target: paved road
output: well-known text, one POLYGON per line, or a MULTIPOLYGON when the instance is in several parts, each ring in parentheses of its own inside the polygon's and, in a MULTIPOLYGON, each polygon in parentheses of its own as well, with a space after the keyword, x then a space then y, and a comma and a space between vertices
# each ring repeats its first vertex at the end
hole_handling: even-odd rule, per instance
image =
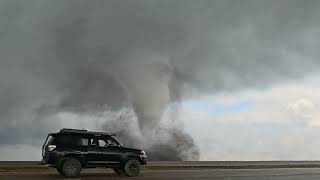
MULTIPOLYGON (((171 179, 184 180, 194 179, 199 180, 262 180, 320 180, 320 168, 309 168, 297 169, 292 168, 288 169, 241 169, 228 169, 221 170, 223 169, 181 170, 146 170, 142 172, 141 176, 134 178, 129 178, 122 176, 118 176, 111 172, 107 170, 104 172, 91 171, 83 172, 79 180, 102 180, 106 180, 110 179, 114 180, 119 179, 136 179, 143 180, 147 179, 158 180, 167 180, 171 179)), ((57 173, 53 171, 48 172, 12 172, 8 173, 4 172, 0 173, 0 179, 8 180, 15 179, 19 180, 25 179, 23 180, 57 179, 65 179, 57 173)))

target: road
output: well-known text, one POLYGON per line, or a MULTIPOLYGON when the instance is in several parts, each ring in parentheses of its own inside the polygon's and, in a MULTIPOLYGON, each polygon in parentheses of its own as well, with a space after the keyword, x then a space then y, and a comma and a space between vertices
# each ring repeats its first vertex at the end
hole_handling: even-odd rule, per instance
MULTIPOLYGON (((132 179, 145 180, 149 179, 156 180, 170 180, 168 179, 185 180, 193 179, 200 180, 320 180, 320 168, 292 168, 288 169, 282 168, 280 169, 206 169, 184 170, 144 170, 139 177, 132 178, 128 178, 124 176, 120 176, 116 175, 110 170, 102 171, 88 171, 82 172, 81 177, 76 179, 83 180, 105 180, 112 179, 110 180, 132 179)), ((58 173, 54 171, 48 172, 0 172, 0 179, 9 180, 28 180, 65 179, 58 174, 58 173)))

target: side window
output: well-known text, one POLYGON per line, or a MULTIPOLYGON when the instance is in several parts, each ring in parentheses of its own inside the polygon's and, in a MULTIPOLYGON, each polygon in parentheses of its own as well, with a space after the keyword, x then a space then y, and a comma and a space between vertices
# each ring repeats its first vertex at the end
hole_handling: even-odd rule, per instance
POLYGON ((89 140, 87 139, 82 139, 82 145, 84 146, 88 146, 89 144, 89 140))
POLYGON ((90 145, 95 147, 99 146, 99 141, 98 143, 97 139, 90 139, 90 145))
POLYGON ((96 138, 92 138, 94 139, 90 139, 88 142, 89 145, 96 147, 105 147, 114 146, 118 146, 118 143, 114 140, 112 138, 104 139, 96 138))
POLYGON ((101 139, 99 139, 99 147, 106 147, 107 145, 106 141, 105 141, 101 139))
POLYGON ((114 139, 110 138, 106 140, 107 144, 107 146, 118 146, 118 144, 114 139))
POLYGON ((61 136, 57 136, 54 140, 54 142, 51 142, 57 145, 66 146, 72 146, 70 145, 74 144, 73 138, 72 136, 64 135, 59 135, 61 136))
POLYGON ((80 146, 88 146, 89 144, 89 140, 86 138, 77 138, 77 145, 80 146))

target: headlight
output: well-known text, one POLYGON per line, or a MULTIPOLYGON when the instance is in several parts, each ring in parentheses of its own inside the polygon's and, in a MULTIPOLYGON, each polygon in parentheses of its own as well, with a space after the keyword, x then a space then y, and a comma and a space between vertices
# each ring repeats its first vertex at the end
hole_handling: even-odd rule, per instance
POLYGON ((53 151, 56 147, 56 145, 48 145, 48 150, 49 152, 53 151))
POLYGON ((140 153, 140 155, 145 156, 146 156, 146 154, 144 150, 141 150, 140 153))

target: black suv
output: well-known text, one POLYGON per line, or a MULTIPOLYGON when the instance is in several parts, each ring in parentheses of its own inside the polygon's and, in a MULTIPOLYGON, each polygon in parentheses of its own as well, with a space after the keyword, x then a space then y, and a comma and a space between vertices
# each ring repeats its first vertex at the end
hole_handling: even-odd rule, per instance
POLYGON ((80 175, 81 168, 87 168, 104 167, 111 168, 118 174, 125 174, 128 176, 137 176, 140 172, 140 165, 146 165, 146 159, 147 157, 145 151, 136 149, 126 148, 113 138, 114 134, 111 134, 99 132, 91 132, 86 130, 68 129, 61 129, 60 132, 49 134, 42 148, 43 164, 47 164, 55 166, 59 173, 66 177, 76 177, 80 175))

